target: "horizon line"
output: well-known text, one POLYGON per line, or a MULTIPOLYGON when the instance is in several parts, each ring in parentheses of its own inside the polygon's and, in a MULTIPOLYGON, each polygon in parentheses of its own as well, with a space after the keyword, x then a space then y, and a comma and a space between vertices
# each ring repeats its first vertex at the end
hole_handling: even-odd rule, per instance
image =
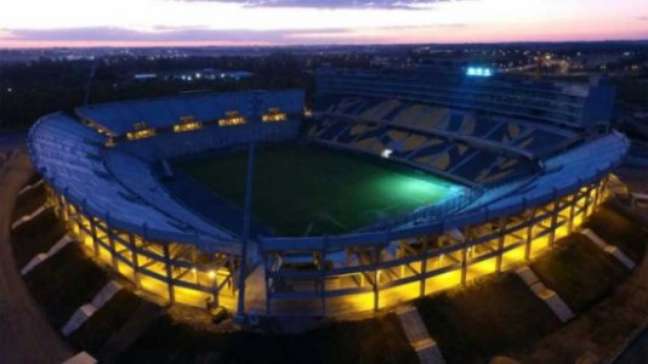
MULTIPOLYGON (((111 44, 101 45, 90 44, 86 45, 77 44, 48 46, 6 46, 0 45, 0 50, 4 51, 9 50, 36 50, 59 49, 118 49, 122 48, 133 49, 180 48, 281 48, 347 47, 370 46, 421 46, 430 45, 453 46, 506 45, 529 44, 563 44, 586 43, 590 44, 601 43, 648 43, 648 37, 636 39, 630 38, 589 40, 583 39, 557 40, 526 40, 482 42, 478 41, 474 42, 420 42, 386 43, 375 42, 363 43, 326 43, 318 44, 314 43, 294 44, 242 44, 238 45, 216 44, 205 41, 205 44, 181 44, 189 42, 180 42, 170 45, 153 44, 154 42, 148 45, 128 45, 129 41, 123 45, 115 45, 111 44)), ((199 43, 203 41, 195 41, 199 43)))

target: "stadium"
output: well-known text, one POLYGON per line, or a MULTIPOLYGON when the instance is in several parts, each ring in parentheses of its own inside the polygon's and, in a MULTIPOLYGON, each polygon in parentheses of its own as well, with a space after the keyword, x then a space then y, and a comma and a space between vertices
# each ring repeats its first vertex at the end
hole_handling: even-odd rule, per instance
POLYGON ((609 195, 616 178, 611 174, 628 152, 629 140, 611 128, 614 92, 602 79, 587 86, 512 79, 473 67, 462 75, 441 75, 424 72, 378 72, 325 69, 318 71, 314 111, 305 110, 303 90, 257 91, 218 94, 192 93, 171 97, 79 106, 73 114, 57 113, 42 117, 29 132, 28 147, 34 165, 49 187, 49 203, 87 253, 140 288, 167 301, 205 308, 223 307, 241 315, 299 315, 335 317, 387 308, 468 282, 480 276, 510 270, 537 257, 580 226, 609 195))

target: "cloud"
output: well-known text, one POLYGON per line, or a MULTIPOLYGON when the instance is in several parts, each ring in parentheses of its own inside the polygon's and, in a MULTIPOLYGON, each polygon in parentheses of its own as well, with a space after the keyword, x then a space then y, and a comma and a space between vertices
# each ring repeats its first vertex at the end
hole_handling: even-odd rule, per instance
POLYGON ((287 45, 312 44, 325 44, 342 40, 346 38, 352 38, 355 30, 342 28, 306 29, 252 30, 230 29, 180 28, 160 26, 151 31, 142 31, 122 28, 102 27, 94 27, 55 29, 3 29, 0 33, 0 47, 3 42, 26 43, 40 42, 45 43, 64 43, 127 44, 148 44, 152 45, 185 44, 244 45, 257 44, 262 45, 283 44, 287 45))
POLYGON ((4 39, 15 41, 66 42, 145 42, 158 43, 171 42, 175 43, 184 42, 203 42, 207 43, 230 42, 253 43, 288 43, 301 37, 313 34, 336 36, 347 34, 353 30, 342 28, 310 29, 270 30, 265 31, 257 30, 215 30, 202 28, 180 27, 180 28, 161 26, 154 31, 143 31, 112 27, 94 27, 51 29, 4 29, 4 39))
POLYGON ((143 44, 156 46, 177 45, 295 45, 312 44, 354 44, 378 42, 388 42, 392 43, 407 42, 406 38, 400 38, 399 34, 414 34, 418 35, 431 34, 442 29, 453 29, 466 28, 467 24, 451 23, 449 24, 375 27, 371 28, 349 28, 339 27, 304 29, 255 30, 229 29, 213 29, 198 27, 176 27, 160 25, 149 31, 138 30, 116 27, 88 27, 41 29, 0 29, 0 48, 4 44, 81 44, 85 43, 102 44, 113 44, 138 46, 143 44))
POLYGON ((246 7, 257 7, 298 8, 339 9, 390 9, 413 10, 429 9, 435 4, 440 3, 458 1, 471 1, 469 0, 174 0, 185 2, 212 2, 241 4, 246 7))
POLYGON ((648 16, 640 16, 636 18, 637 20, 642 21, 648 21, 648 16))

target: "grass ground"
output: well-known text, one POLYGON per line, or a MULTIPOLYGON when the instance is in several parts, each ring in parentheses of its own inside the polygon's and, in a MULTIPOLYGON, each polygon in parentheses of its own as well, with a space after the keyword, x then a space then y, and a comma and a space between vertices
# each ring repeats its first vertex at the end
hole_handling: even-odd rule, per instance
POLYGON ((616 246, 635 262, 639 262, 643 257, 648 241, 648 229, 631 216, 629 216, 611 203, 607 203, 599 208, 599 210, 594 214, 584 226, 591 229, 608 243, 616 246))
POLYGON ((169 316, 162 317, 126 352, 122 354, 118 361, 125 363, 167 363, 206 362, 229 363, 391 363, 418 363, 418 358, 409 345, 395 315, 389 315, 382 318, 355 322, 337 323, 299 335, 276 335, 240 332, 223 334, 204 332, 186 325, 173 322, 169 316))
MULTIPOLYGON (((455 187, 452 183, 389 161, 328 150, 320 147, 303 145, 274 145, 257 148, 255 168, 253 210, 256 218, 277 233, 296 236, 347 232, 372 223, 380 218, 397 216, 427 204, 433 204, 447 197, 455 187)), ((205 158, 177 162, 175 166, 209 186, 214 192, 236 206, 242 206, 244 200, 247 157, 247 151, 236 151, 205 158)))
POLYGON ((431 336, 437 341, 447 363, 486 363, 494 355, 507 354, 511 355, 527 348, 543 336, 559 327, 560 323, 544 303, 539 300, 515 274, 509 273, 479 279, 465 288, 457 288, 434 296, 421 299, 415 303, 431 336))
POLYGON ((41 306, 53 327, 59 329, 64 325, 78 307, 92 300, 95 294, 107 283, 109 278, 107 273, 86 257, 79 246, 73 243, 68 245, 55 255, 38 266, 25 276, 25 280, 30 292, 34 298, 41 306))
POLYGON ((104 306, 100 309, 76 331, 70 336, 69 340, 77 349, 86 351, 96 356, 100 353, 103 346, 113 334, 117 332, 140 306, 143 302, 141 298, 128 290, 124 289, 119 292, 104 306))
POLYGON ((14 256, 18 269, 23 267, 36 255, 48 251, 66 232, 64 224, 57 218, 53 210, 50 209, 45 211, 30 221, 20 226, 12 232, 11 237, 12 248, 14 256))
POLYGON ((572 310, 579 312, 585 311, 598 301, 612 292, 617 284, 623 280, 630 272, 612 257, 599 248, 582 234, 573 234, 558 241, 558 247, 532 263, 531 267, 546 286, 558 293, 572 310))

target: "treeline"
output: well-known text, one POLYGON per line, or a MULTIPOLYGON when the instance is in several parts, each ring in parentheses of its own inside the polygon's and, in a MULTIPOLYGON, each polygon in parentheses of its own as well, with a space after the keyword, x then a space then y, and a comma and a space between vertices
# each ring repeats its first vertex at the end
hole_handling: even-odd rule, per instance
POLYGON ((54 61, 46 60, 21 64, 6 65, 0 68, 0 130, 18 130, 27 128, 42 115, 61 110, 69 112, 84 102, 87 88, 89 102, 93 103, 127 99, 173 95, 181 92, 201 90, 218 92, 257 89, 269 89, 300 88, 306 90, 308 105, 312 102, 314 87, 313 71, 323 65, 346 67, 368 67, 370 57, 341 55, 325 56, 299 56, 283 53, 277 53, 262 57, 204 57, 165 59, 149 57, 109 57, 94 61, 54 61), (211 68, 222 70, 242 70, 252 72, 255 76, 241 81, 199 80, 192 82, 155 79, 147 81, 135 81, 132 76, 137 73, 161 73, 177 71, 197 70, 211 68), (88 82, 94 67, 94 76, 91 83, 88 82))

